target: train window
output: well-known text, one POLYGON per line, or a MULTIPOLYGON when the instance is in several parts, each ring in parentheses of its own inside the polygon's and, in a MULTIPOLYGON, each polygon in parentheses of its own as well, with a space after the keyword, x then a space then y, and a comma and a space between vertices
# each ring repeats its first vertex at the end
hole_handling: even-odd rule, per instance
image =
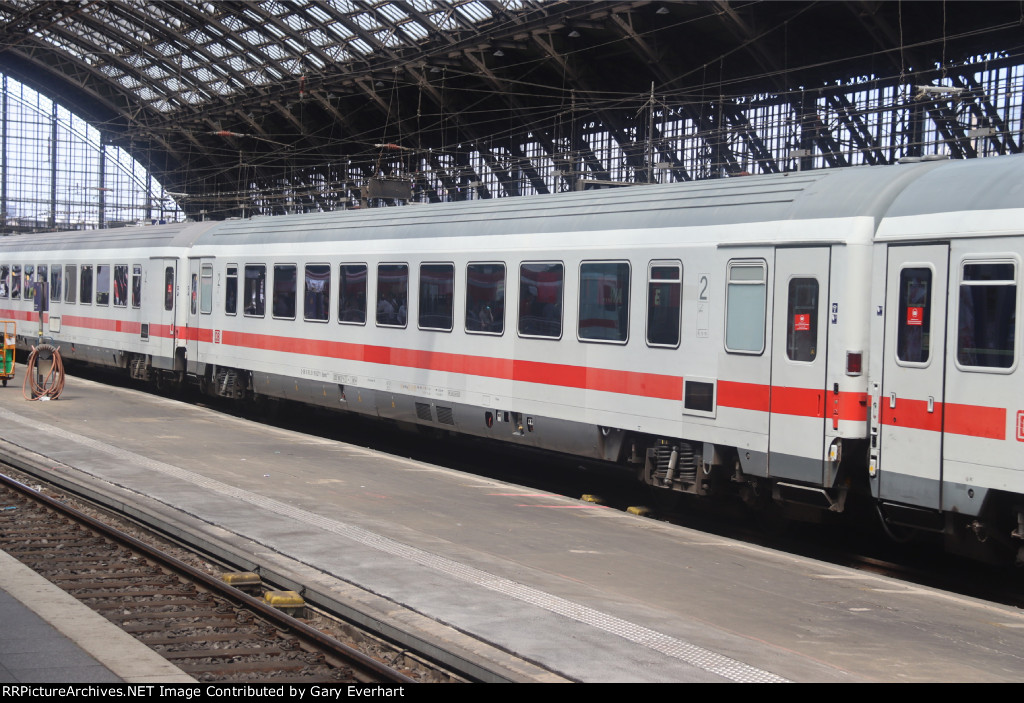
POLYGON ((762 261, 736 261, 729 263, 726 306, 726 326, 725 343, 728 352, 761 354, 764 350, 765 328, 767 265, 762 261))
POLYGON ((245 278, 243 296, 244 312, 246 316, 264 317, 265 313, 266 291, 266 265, 246 265, 244 270, 245 278))
POLYGON ((628 338, 628 323, 630 268, 627 262, 589 262, 580 264, 580 273, 578 332, 579 339, 586 341, 626 342, 628 338))
POLYGON ((700 381, 689 378, 685 378, 683 396, 684 404, 684 410, 692 414, 707 414, 713 416, 715 409, 715 383, 711 381, 700 381))
POLYGON ((12 265, 11 270, 12 274, 10 295, 11 299, 20 299, 21 297, 22 274, 21 265, 12 265))
POLYGON ((50 293, 50 298, 51 302, 60 302, 63 293, 62 288, 62 269, 61 265, 53 265, 51 268, 50 293))
POLYGON ((202 264, 200 274, 200 312, 203 314, 211 314, 213 305, 213 268, 212 264, 202 264))
POLYGON ((647 343, 652 346, 678 347, 680 340, 680 323, 682 276, 681 267, 678 263, 664 263, 652 262, 649 268, 647 312, 647 343))
POLYGON ((367 309, 367 286, 368 270, 366 264, 341 264, 339 268, 340 277, 339 322, 355 324, 365 324, 367 309))
POLYGON ((190 314, 195 315, 197 311, 198 283, 198 274, 192 272, 190 280, 190 314))
POLYGON ((0 298, 9 298, 9 287, 10 267, 7 265, 0 265, 0 298))
POLYGON ((172 311, 174 307, 175 267, 169 266, 165 267, 164 294, 164 307, 165 311, 172 311))
POLYGON ((561 330, 563 287, 564 272, 562 263, 525 263, 520 265, 520 293, 518 330, 520 335, 538 337, 561 338, 561 330))
POLYGON ((482 264, 468 264, 467 269, 467 290, 465 324, 466 331, 472 333, 486 333, 499 335, 503 333, 506 273, 505 265, 501 263, 484 263, 482 264))
POLYGON ((128 303, 128 265, 114 265, 113 295, 113 305, 119 307, 126 307, 128 303))
POLYGON ((231 315, 237 315, 238 286, 238 269, 236 265, 226 266, 225 306, 225 313, 231 315))
POLYGON ((273 297, 273 318, 294 319, 296 312, 297 267, 293 265, 274 265, 273 297))
POLYGON ((79 290, 79 301, 83 304, 91 304, 93 293, 93 265, 83 265, 80 267, 79 290))
POLYGON ((24 275, 22 291, 22 296, 24 300, 29 301, 33 300, 34 296, 33 287, 32 287, 35 270, 34 265, 24 265, 24 275))
POLYGON ((330 291, 331 285, 331 270, 329 264, 314 264, 305 266, 304 319, 312 321, 328 321, 329 317, 330 291))
POLYGON ((134 308, 140 308, 141 304, 142 278, 142 266, 137 264, 133 265, 131 297, 131 306, 134 308))
POLYGON ((78 289, 77 282, 77 267, 74 265, 65 265, 65 290, 64 302, 69 303, 76 303, 76 293, 78 289))
POLYGON ((96 303, 99 305, 109 305, 110 299, 111 269, 110 265, 98 265, 96 269, 96 303))
POLYGON ((453 264, 421 264, 419 287, 419 311, 418 324, 420 328, 444 331, 451 331, 453 326, 454 268, 453 264))
POLYGON ((376 317, 377 324, 381 326, 390 326, 405 327, 407 322, 408 278, 408 264, 379 264, 378 269, 378 278, 377 282, 378 298, 376 317))
POLYGON ((1015 324, 1017 301, 1016 267, 1014 262, 965 262, 962 269, 959 297, 957 359, 959 365, 965 367, 1004 369, 1012 368, 1015 361, 1015 324))
POLYGON ((930 357, 930 328, 931 306, 932 272, 931 268, 906 268, 900 272, 899 295, 897 318, 898 323, 896 356, 899 361, 912 364, 927 364, 930 357))
POLYGON ((794 278, 789 281, 788 294, 787 327, 787 357, 792 361, 812 362, 816 357, 819 285, 815 278, 794 278))

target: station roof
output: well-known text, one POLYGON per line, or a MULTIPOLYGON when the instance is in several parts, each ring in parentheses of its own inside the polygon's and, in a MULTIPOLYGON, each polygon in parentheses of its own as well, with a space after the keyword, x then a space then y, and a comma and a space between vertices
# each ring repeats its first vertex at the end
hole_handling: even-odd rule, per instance
POLYGON ((942 70, 945 63, 997 59, 1020 52, 1024 6, 1010 2, 821 2, 509 0, 327 0, 238 2, 182 0, 0 0, 0 70, 53 98, 99 127, 109 143, 125 147, 172 189, 230 188, 245 180, 281 178, 282 171, 328 159, 371 162, 380 144, 423 151, 459 144, 492 146, 528 136, 544 143, 557 119, 601 126, 625 147, 639 102, 649 93, 676 96, 682 105, 803 88, 814 90, 844 80, 942 70), (244 176, 235 163, 244 151, 251 167, 244 176))

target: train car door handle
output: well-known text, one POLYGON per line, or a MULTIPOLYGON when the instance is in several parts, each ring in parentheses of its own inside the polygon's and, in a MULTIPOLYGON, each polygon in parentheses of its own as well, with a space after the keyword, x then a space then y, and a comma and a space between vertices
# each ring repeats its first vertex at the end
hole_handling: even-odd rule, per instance
POLYGON ((896 393, 892 392, 894 393, 890 393, 889 404, 891 409, 896 407, 896 393))
POLYGON ((933 413, 934 411, 934 397, 929 395, 927 409, 928 413, 933 413))

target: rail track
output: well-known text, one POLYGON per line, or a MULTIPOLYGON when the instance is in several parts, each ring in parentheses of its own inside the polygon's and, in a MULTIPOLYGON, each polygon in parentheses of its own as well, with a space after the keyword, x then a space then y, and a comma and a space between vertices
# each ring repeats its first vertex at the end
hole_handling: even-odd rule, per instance
POLYGON ((420 680, 447 680, 423 669, 400 671, 222 582, 217 578, 0 473, 0 548, 107 618, 201 682, 410 684, 420 680))

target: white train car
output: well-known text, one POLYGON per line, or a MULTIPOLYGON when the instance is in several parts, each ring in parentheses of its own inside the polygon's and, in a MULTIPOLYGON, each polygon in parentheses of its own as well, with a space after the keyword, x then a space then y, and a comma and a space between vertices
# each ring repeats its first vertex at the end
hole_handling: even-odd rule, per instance
POLYGON ((871 496, 893 533, 904 527, 942 532, 956 548, 984 540, 1015 548, 1024 483, 1016 473, 1024 434, 1019 398, 1017 309, 1024 179, 1021 159, 1009 158, 821 171, 584 193, 111 231, 4 238, 0 250, 0 317, 32 320, 32 304, 12 288, 44 270, 50 274, 51 303, 46 333, 71 358, 125 367, 137 378, 197 381, 208 393, 241 399, 282 398, 621 464, 652 485, 698 495, 733 488, 750 501, 773 500, 796 511, 842 511, 852 489, 871 496), (63 294, 55 292, 52 271, 63 271, 63 294), (69 276, 76 276, 78 296, 67 295, 69 276))

